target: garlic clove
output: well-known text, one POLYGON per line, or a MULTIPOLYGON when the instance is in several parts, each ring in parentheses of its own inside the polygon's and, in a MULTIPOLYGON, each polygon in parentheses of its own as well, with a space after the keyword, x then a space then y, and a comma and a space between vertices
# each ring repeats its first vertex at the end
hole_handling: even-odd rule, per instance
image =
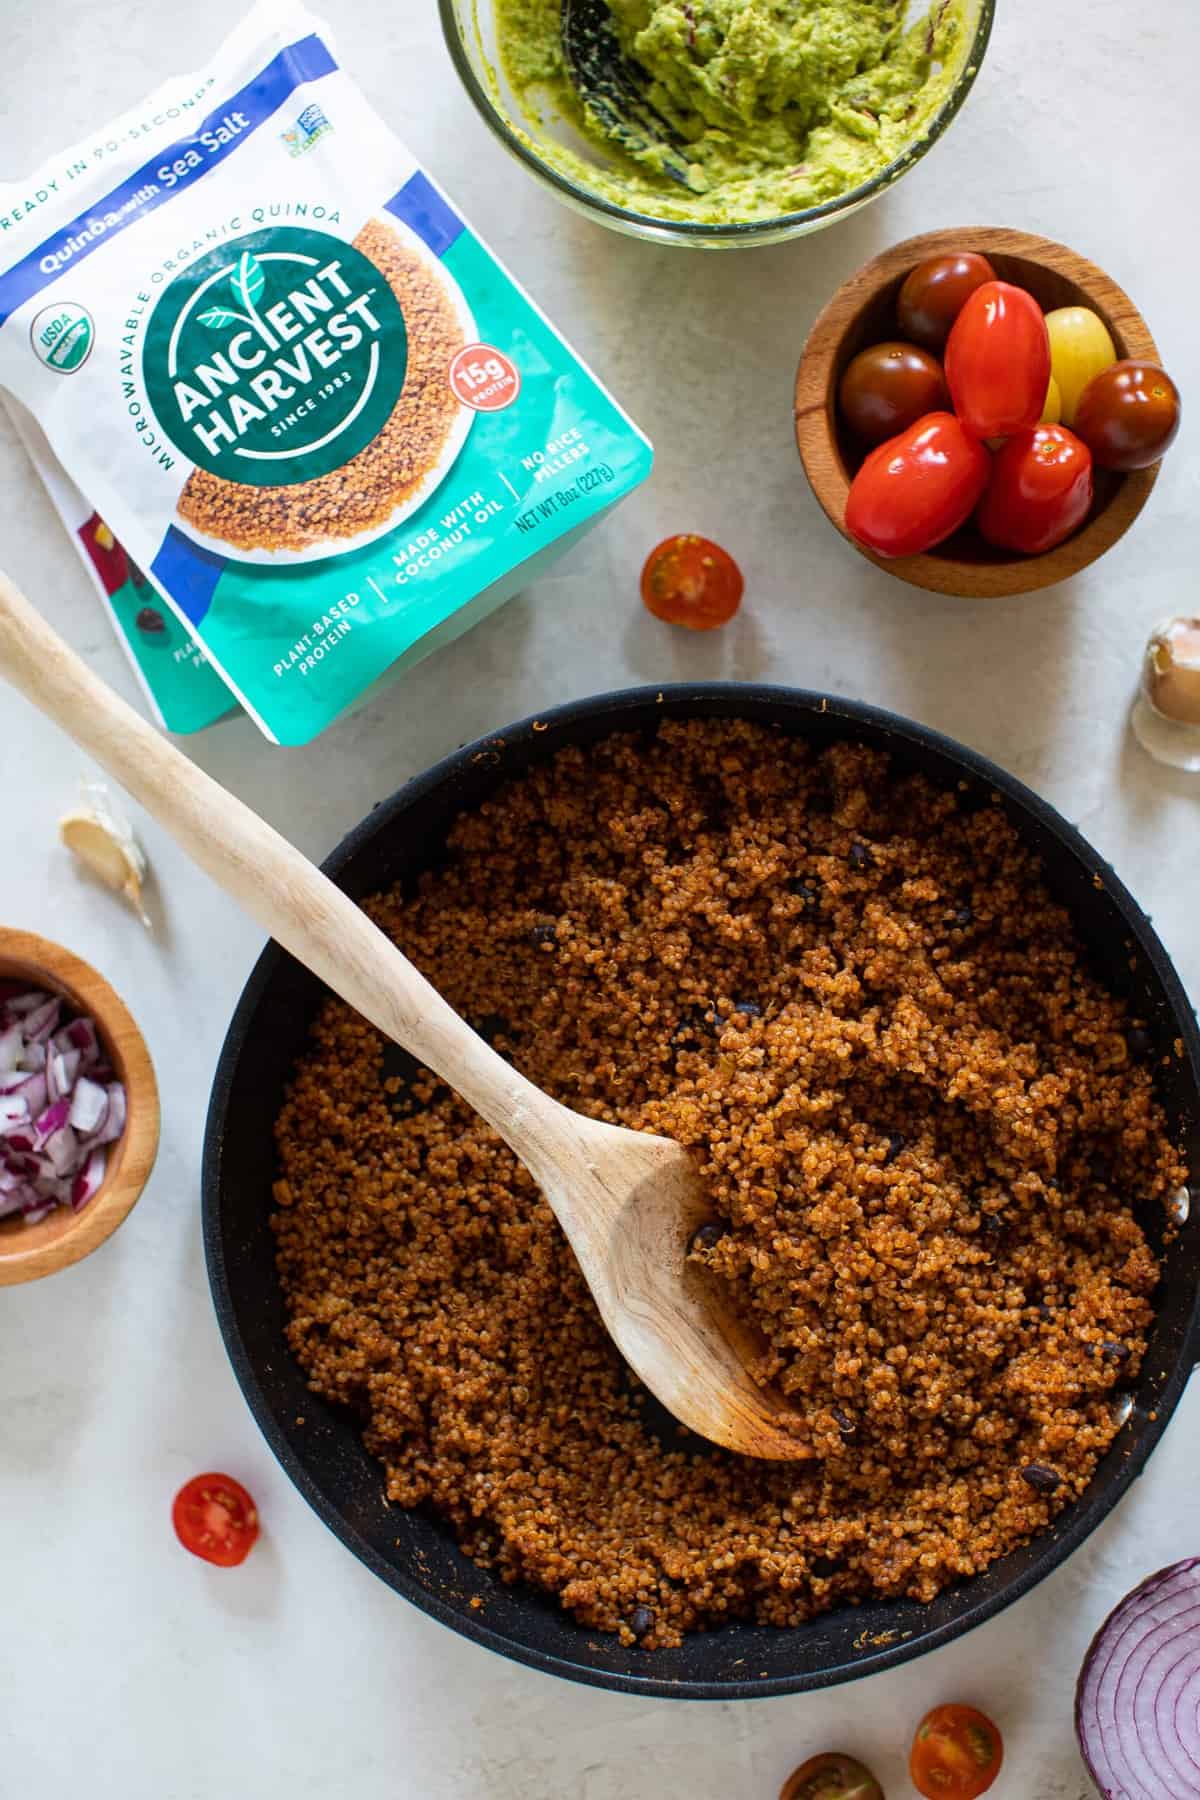
POLYGON ((1150 636, 1144 656, 1140 688, 1131 717, 1131 727, 1140 745, 1160 763, 1192 771, 1200 771, 1200 618, 1177 617, 1163 622, 1150 636))
POLYGON ((1175 618, 1157 628, 1148 642, 1143 677, 1143 690, 1148 703, 1163 717, 1178 723, 1200 728, 1200 618, 1175 618))
POLYGON ((106 788, 100 783, 86 783, 84 789, 84 805, 59 820, 59 836, 66 848, 110 889, 123 895, 148 929, 151 923, 144 904, 143 885, 147 872, 146 858, 127 820, 113 808, 106 788))

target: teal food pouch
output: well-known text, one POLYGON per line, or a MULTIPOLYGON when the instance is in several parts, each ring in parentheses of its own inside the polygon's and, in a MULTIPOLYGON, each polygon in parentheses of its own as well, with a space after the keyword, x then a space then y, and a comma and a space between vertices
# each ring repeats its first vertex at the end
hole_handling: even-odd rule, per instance
POLYGON ((245 20, 205 71, 167 83, 142 105, 0 193, 0 381, 37 421, 62 468, 270 740, 307 743, 383 676, 416 661, 498 606, 650 472, 650 445, 340 69, 325 28, 297 8, 268 0, 245 20))
POLYGON ((118 641, 138 681, 151 716, 160 728, 177 735, 197 732, 238 710, 232 695, 207 660, 197 643, 101 518, 62 470, 38 425, 13 401, 8 408, 14 425, 39 476, 88 573, 118 641))

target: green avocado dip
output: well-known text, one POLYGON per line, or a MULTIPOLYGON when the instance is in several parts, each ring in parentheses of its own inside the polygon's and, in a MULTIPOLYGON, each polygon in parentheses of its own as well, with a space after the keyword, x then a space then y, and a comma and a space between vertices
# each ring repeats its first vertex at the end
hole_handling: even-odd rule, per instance
POLYGON ((540 158, 585 189, 621 207, 659 218, 721 223, 769 219, 821 204, 855 189, 919 145, 962 70, 969 45, 962 0, 936 0, 913 21, 911 0, 607 0, 620 48, 647 75, 647 96, 683 147, 672 154, 687 176, 686 182, 663 173, 662 143, 616 143, 581 101, 568 76, 561 44, 561 0, 494 0, 497 38, 502 69, 527 118, 523 134, 540 158), (545 135, 543 127, 566 122, 582 141, 573 149, 545 135))

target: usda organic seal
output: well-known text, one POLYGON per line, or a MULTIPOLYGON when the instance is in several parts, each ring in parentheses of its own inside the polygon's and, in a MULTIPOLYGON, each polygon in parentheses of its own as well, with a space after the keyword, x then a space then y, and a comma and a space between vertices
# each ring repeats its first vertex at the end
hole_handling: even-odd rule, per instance
POLYGON ((43 364, 59 373, 76 372, 88 358, 95 340, 95 328, 91 314, 83 307, 73 302, 59 302, 40 311, 33 320, 30 329, 33 350, 43 364))

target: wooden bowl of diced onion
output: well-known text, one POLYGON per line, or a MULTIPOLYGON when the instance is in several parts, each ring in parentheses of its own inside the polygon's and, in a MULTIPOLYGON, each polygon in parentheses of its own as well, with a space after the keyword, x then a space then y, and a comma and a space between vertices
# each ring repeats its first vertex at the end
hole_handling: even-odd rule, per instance
POLYGON ((31 1224, 20 1214, 0 1218, 0 1286, 40 1279, 81 1260, 109 1238, 136 1205, 154 1165, 159 1140, 160 1112, 156 1079, 147 1046, 130 1013, 107 981, 92 967, 66 949, 32 933, 0 928, 0 984, 15 984, 64 999, 72 1016, 93 1020, 102 1048, 126 1098, 125 1122, 119 1138, 108 1147, 107 1163, 98 1189, 78 1210, 61 1203, 31 1224))
POLYGON ((1147 324, 1127 294, 1094 263, 1061 244, 1042 237, 1000 228, 965 227, 916 236, 874 258, 838 289, 816 321, 803 351, 795 386, 795 433, 806 474, 824 513, 860 554, 888 573, 916 586, 964 598, 999 598, 1042 589, 1072 577, 1096 561, 1125 534, 1144 506, 1157 477, 1158 465, 1124 475, 1097 469, 1094 505, 1082 528, 1056 548, 1041 555, 1022 555, 992 548, 969 526, 926 554, 889 561, 850 539, 845 526, 846 503, 860 453, 839 418, 837 399, 841 375, 859 350, 896 335, 895 310, 898 292, 908 274, 926 259, 965 250, 984 254, 1002 279, 1027 290, 1045 311, 1079 305, 1096 312, 1107 327, 1119 357, 1159 363, 1159 352, 1147 324))

